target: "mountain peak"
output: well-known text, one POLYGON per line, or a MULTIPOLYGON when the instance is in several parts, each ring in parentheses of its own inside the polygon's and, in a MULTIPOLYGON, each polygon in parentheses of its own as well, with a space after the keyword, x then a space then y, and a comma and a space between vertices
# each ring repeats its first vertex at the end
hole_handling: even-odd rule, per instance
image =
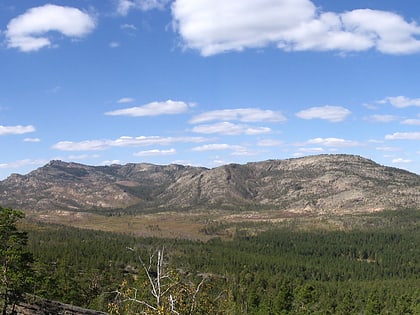
POLYGON ((5 206, 26 210, 112 211, 112 209, 129 209, 133 211, 171 209, 251 209, 256 210, 261 209, 326 212, 364 211, 405 208, 420 208, 420 176, 403 170, 379 165, 373 161, 360 156, 339 154, 340 155, 319 155, 281 160, 270 160, 243 164, 229 164, 211 169, 173 164, 169 165, 157 165, 146 163, 105 166, 92 166, 55 160, 26 175, 14 175, 0 182, 0 203, 5 206))

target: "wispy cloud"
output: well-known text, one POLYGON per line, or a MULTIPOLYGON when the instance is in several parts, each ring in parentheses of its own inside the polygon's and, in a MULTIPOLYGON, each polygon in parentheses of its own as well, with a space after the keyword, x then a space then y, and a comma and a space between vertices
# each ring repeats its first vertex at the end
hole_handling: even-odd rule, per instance
POLYGON ((0 163, 0 169, 15 169, 24 167, 29 166, 34 166, 43 165, 47 163, 48 163, 48 161, 43 159, 22 159, 24 160, 19 160, 7 163, 0 163))
POLYGON ((135 147, 157 145, 169 145, 175 143, 198 143, 207 141, 207 138, 197 137, 171 137, 149 136, 144 136, 134 137, 124 136, 114 140, 109 139, 101 140, 87 140, 78 142, 68 141, 61 141, 53 145, 53 149, 64 151, 96 151, 105 150, 114 147, 135 147))
POLYGON ((41 142, 41 139, 37 138, 26 138, 22 140, 25 142, 30 142, 34 143, 41 142))
POLYGON ((200 152, 209 151, 232 150, 240 150, 244 148, 244 147, 236 145, 225 144, 223 143, 219 143, 217 144, 208 144, 192 148, 192 151, 200 152))
POLYGON ((94 18, 88 14, 76 8, 61 6, 50 4, 45 4, 47 5, 31 8, 23 14, 13 19, 8 23, 6 32, 7 44, 9 48, 16 48, 24 52, 35 51, 45 47, 52 46, 51 32, 58 32, 65 36, 73 38, 80 38, 85 36, 91 32, 96 26, 96 22, 94 18))
POLYGON ((199 125, 192 128, 192 131, 197 133, 210 134, 234 135, 253 135, 266 134, 271 132, 271 129, 267 127, 255 127, 247 125, 236 124, 228 122, 219 122, 221 123, 199 125))
POLYGON ((111 41, 113 42, 110 42, 109 47, 112 48, 118 48, 120 45, 120 43, 115 41, 111 41))
POLYGON ((122 104, 127 103, 131 103, 135 101, 135 99, 130 97, 125 97, 121 98, 116 102, 122 104))
POLYGON ((382 146, 374 148, 379 151, 390 152, 394 152, 401 151, 401 148, 386 146, 382 146))
POLYGON ((420 132, 397 132, 395 133, 386 135, 385 138, 387 140, 420 140, 420 132))
POLYGON ((388 103, 395 107, 399 108, 403 108, 415 106, 416 107, 420 107, 420 98, 409 98, 405 96, 397 96, 393 97, 387 97, 377 103, 384 104, 388 103))
POLYGON ((403 124, 410 125, 420 125, 420 119, 406 119, 400 122, 403 124))
POLYGON ((165 6, 169 1, 170 0, 118 0, 117 9, 118 14, 122 15, 124 16, 128 14, 130 10, 137 9, 144 11, 146 11, 154 9, 163 9, 165 6))
POLYGON ((329 147, 352 147, 359 146, 362 144, 357 141, 343 139, 339 138, 335 138, 331 137, 332 138, 314 138, 307 141, 307 144, 314 145, 319 145, 329 147))
POLYGON ((351 114, 351 111, 343 107, 339 106, 331 106, 327 105, 327 106, 316 107, 312 107, 298 112, 296 116, 300 118, 309 120, 310 119, 322 119, 327 120, 331 122, 340 122, 346 119, 347 116, 351 114))
POLYGON ((366 118, 366 120, 374 122, 385 123, 386 123, 398 120, 399 118, 399 117, 394 115, 384 114, 382 115, 378 114, 376 115, 372 115, 366 118))
POLYGON ((259 146, 266 147, 273 147, 283 145, 283 141, 275 139, 262 139, 257 142, 258 147, 259 146))
POLYGON ((162 150, 156 149, 148 150, 137 152, 132 155, 140 157, 157 156, 164 156, 176 154, 176 149, 172 148, 167 150, 162 150))
POLYGON ((356 52, 374 49, 386 54, 407 54, 420 52, 420 41, 417 36, 420 32, 420 28, 415 22, 407 21, 401 16, 393 12, 367 9, 362 9, 347 11, 343 13, 323 12, 311 0, 267 0, 262 3, 251 0, 232 1, 218 0, 203 0, 199 1, 177 0, 172 5, 172 12, 175 28, 179 33, 186 48, 197 50, 204 56, 208 56, 229 51, 241 51, 248 48, 258 48, 273 45, 285 51, 323 51, 356 52))
MULTIPOLYGON (((194 104, 188 104, 181 101, 176 101, 168 100, 163 102, 152 102, 142 106, 126 108, 107 112, 106 111, 105 115, 116 116, 130 116, 134 117, 149 116, 153 116, 173 114, 178 114, 186 112, 194 104)), ((132 99, 124 99, 125 103, 126 103, 132 99)))
POLYGON ((392 160, 392 163, 397 164, 407 164, 412 162, 412 160, 408 159, 400 158, 396 158, 392 160))
POLYGON ((264 110, 257 108, 239 108, 237 109, 232 109, 216 110, 203 113, 196 116, 191 119, 189 123, 200 123, 214 121, 229 121, 252 122, 282 122, 286 120, 286 118, 281 112, 277 111, 268 110, 264 110))
POLYGON ((0 125, 0 136, 3 135, 13 135, 30 133, 36 131, 35 127, 31 125, 24 126, 20 125, 14 126, 4 126, 0 125))
POLYGON ((221 151, 228 150, 232 151, 231 155, 234 156, 248 156, 253 155, 256 153, 254 151, 250 151, 247 147, 239 145, 234 145, 222 143, 217 143, 213 144, 208 144, 192 148, 192 151, 198 152, 217 151, 221 151))

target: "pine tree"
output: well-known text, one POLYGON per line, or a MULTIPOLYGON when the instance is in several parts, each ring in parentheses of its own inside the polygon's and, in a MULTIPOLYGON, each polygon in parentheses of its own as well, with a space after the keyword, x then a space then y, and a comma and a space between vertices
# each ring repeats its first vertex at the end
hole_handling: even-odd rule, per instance
POLYGON ((23 218, 24 214, 19 211, 0 207, 0 303, 2 315, 6 315, 10 307, 13 310, 16 304, 22 299, 23 295, 30 288, 32 272, 31 265, 33 261, 32 255, 26 250, 27 240, 27 234, 18 230, 16 226, 17 221, 23 218))

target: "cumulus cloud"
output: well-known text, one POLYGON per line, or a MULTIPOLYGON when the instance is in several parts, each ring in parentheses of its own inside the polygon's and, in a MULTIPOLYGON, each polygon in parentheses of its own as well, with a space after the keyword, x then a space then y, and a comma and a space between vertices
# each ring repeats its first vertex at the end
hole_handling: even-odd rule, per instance
POLYGON ((270 133, 271 129, 267 127, 256 127, 245 125, 235 124, 228 122, 220 122, 220 123, 200 125, 196 126, 192 129, 193 132, 207 134, 213 134, 234 135, 254 135, 270 133))
POLYGON ((327 120, 331 122, 339 122, 345 120, 346 117, 351 114, 351 111, 343 107, 339 106, 326 106, 316 107, 312 107, 308 109, 303 110, 295 114, 300 118, 309 120, 310 119, 322 119, 327 120))
POLYGON ((36 130, 34 126, 30 125, 26 126, 19 125, 15 126, 4 126, 0 125, 0 136, 3 135, 15 135, 28 133, 33 132, 36 130))
POLYGON ((87 35, 95 28, 96 24, 95 19, 88 14, 76 8, 61 6, 51 4, 47 4, 43 6, 31 8, 23 14, 11 20, 8 25, 5 33, 7 40, 7 44, 9 48, 16 48, 24 52, 35 51, 52 45, 51 32, 58 32, 65 36, 73 38, 80 38, 87 35))
POLYGON ((420 132, 397 132, 395 133, 386 135, 385 138, 387 140, 420 140, 420 132))
POLYGON ((126 108, 108 112, 105 113, 105 115, 116 116, 130 116, 134 117, 147 116, 154 116, 168 114, 177 114, 185 112, 192 106, 192 104, 188 104, 184 102, 168 100, 163 102, 152 102, 142 106, 126 108))
POLYGON ((165 6, 169 1, 170 0, 119 0, 117 6, 117 13, 124 16, 128 14, 130 10, 135 9, 139 9, 143 11, 146 11, 154 9, 163 9, 165 6))
POLYGON ((192 123, 200 123, 219 120, 224 121, 230 121, 235 120, 243 122, 282 122, 286 120, 285 116, 281 112, 277 111, 267 110, 263 110, 256 108, 240 108, 236 109, 232 109, 216 110, 203 113, 198 115, 194 117, 189 121, 192 123))
POLYGON ((112 140, 113 139, 95 140, 87 140, 78 142, 68 141, 61 141, 53 145, 53 149, 64 151, 96 151, 105 150, 114 147, 137 147, 141 146, 162 145, 169 145, 173 143, 197 143, 207 141, 207 139, 200 137, 171 137, 149 136, 129 137, 131 136, 123 136, 119 138, 112 140))
POLYGON ((395 107, 400 108, 404 108, 414 106, 420 107, 420 98, 410 98, 403 96, 397 96, 393 97, 388 97, 378 102, 383 104, 388 103, 395 107))
POLYGON ((339 138, 335 138, 331 137, 332 138, 317 138, 311 139, 307 141, 307 144, 314 145, 319 145, 329 147, 351 147, 358 146, 362 145, 360 143, 356 141, 343 139, 339 138))
POLYGON ((176 151, 173 147, 172 149, 166 150, 153 149, 151 150, 142 151, 135 153, 134 152, 134 156, 142 157, 153 156, 157 156, 172 155, 176 153, 176 151))
POLYGON ((420 41, 416 38, 420 33, 420 27, 414 22, 408 22, 401 16, 393 12, 365 9, 354 10, 342 13, 324 12, 315 6, 311 0, 265 0, 261 1, 247 0, 236 1, 214 0, 175 0, 172 5, 172 11, 174 28, 180 35, 186 48, 197 50, 204 56, 208 56, 229 51, 241 51, 248 48, 255 48, 273 45, 285 51, 305 51, 309 50, 324 51, 341 51, 345 52, 362 51, 374 48, 383 53, 392 54, 406 54, 420 52, 420 41))

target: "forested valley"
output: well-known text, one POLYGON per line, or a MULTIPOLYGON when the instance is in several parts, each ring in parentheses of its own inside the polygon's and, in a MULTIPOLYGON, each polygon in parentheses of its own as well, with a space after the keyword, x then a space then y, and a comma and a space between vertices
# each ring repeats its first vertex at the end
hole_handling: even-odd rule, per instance
POLYGON ((28 248, 34 257, 34 282, 30 293, 45 298, 116 314, 134 314, 141 306, 132 301, 123 305, 128 299, 118 301, 118 294, 140 292, 141 300, 152 302, 153 298, 147 285, 148 280, 140 262, 148 261, 157 248, 165 248, 165 268, 172 271, 176 278, 190 284, 196 300, 195 314, 420 314, 420 245, 419 212, 407 210, 385 212, 372 215, 366 223, 354 229, 340 230, 310 229, 302 230, 295 224, 272 226, 258 233, 250 233, 249 224, 237 224, 234 236, 229 240, 214 238, 207 242, 177 239, 141 238, 127 235, 24 222, 20 226, 28 234, 28 248))

